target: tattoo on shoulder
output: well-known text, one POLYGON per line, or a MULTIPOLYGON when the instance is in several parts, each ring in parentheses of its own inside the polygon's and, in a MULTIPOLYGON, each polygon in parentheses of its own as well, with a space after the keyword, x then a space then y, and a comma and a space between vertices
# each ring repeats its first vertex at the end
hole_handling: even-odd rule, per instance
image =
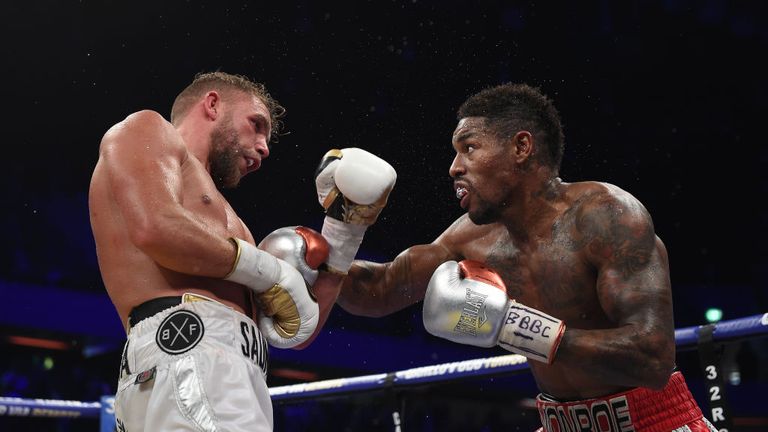
POLYGON ((576 222, 576 231, 581 240, 580 244, 587 249, 589 254, 610 262, 626 279, 649 264, 651 255, 655 247, 655 235, 650 217, 644 211, 639 212, 618 204, 612 200, 602 200, 595 205, 591 205, 580 213, 576 222))

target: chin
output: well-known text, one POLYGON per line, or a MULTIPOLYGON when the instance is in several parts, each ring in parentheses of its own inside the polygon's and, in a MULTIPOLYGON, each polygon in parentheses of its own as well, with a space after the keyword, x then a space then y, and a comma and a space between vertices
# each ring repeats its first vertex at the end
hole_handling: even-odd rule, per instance
POLYGON ((222 190, 233 189, 239 185, 241 178, 238 172, 238 175, 231 176, 222 178, 222 177, 214 178, 214 182, 218 190, 222 190))
POLYGON ((472 211, 468 212, 469 219, 476 225, 481 225, 490 224, 496 222, 498 219, 494 213, 490 211, 483 211, 485 212, 477 211, 472 211))
POLYGON ((225 185, 225 189, 234 189, 238 187, 240 183, 241 179, 242 178, 238 176, 238 177, 230 179, 225 185))

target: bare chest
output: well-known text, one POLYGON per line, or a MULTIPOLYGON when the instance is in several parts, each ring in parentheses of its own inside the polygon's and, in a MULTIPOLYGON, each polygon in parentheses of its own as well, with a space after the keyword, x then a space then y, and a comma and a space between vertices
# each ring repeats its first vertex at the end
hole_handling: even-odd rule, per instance
POLYGON ((244 229, 239 219, 232 208, 213 183, 208 174, 201 166, 194 166, 190 169, 184 170, 183 181, 182 205, 194 215, 211 230, 225 236, 237 236, 242 238, 244 229))
POLYGON ((579 248, 569 241, 567 236, 562 233, 553 233, 552 237, 543 239, 519 246, 512 241, 507 233, 503 232, 484 242, 476 244, 471 253, 475 257, 466 257, 483 261, 501 275, 506 285, 509 297, 515 300, 572 322, 576 321, 587 322, 595 319, 601 320, 604 315, 597 299, 596 286, 596 270, 584 260, 579 248))

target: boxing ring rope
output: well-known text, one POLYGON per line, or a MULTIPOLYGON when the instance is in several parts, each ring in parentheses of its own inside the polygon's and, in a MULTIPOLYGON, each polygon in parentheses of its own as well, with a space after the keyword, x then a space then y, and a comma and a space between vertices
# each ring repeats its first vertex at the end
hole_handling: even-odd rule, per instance
MULTIPOLYGON (((528 369, 526 358, 515 354, 506 355, 425 366, 392 372, 296 384, 270 388, 270 394, 274 402, 291 401, 382 389, 401 388, 428 383, 447 382, 472 377, 518 373, 528 369)), ((101 431, 114 431, 113 396, 104 396, 100 401, 96 402, 0 397, 0 416, 44 417, 51 418, 101 418, 101 431)), ((747 339, 768 335, 768 313, 721 321, 715 324, 686 327, 675 330, 676 347, 681 351, 697 349, 701 345, 702 337, 706 334, 711 335, 711 341, 722 343, 732 343, 747 339)))

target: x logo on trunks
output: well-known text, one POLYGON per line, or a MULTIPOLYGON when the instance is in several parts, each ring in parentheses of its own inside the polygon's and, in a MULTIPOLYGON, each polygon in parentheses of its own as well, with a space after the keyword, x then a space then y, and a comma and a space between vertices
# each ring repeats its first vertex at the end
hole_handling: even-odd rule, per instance
POLYGON ((204 331, 203 322, 197 314, 188 310, 181 309, 174 312, 165 318, 158 328, 155 339, 160 349, 169 354, 176 355, 184 353, 190 350, 196 346, 202 338, 204 331))
POLYGON ((188 344, 189 340, 182 334, 182 330, 180 329, 182 328, 186 325, 189 319, 188 317, 185 321, 181 324, 181 328, 180 328, 176 326, 173 322, 170 322, 170 325, 177 331, 176 335, 171 342, 171 345, 175 345, 174 344, 176 340, 180 335, 188 344))

